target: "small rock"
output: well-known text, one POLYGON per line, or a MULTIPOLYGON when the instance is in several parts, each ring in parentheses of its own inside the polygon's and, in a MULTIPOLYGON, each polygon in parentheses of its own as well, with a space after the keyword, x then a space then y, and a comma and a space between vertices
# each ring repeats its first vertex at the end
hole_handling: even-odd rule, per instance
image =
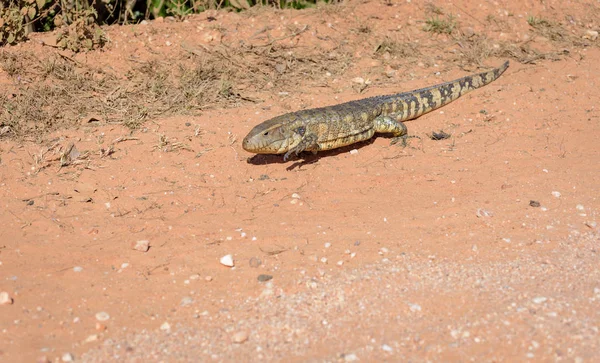
POLYGON ((351 151, 350 149, 350 154, 353 155, 359 154, 357 153, 360 152, 356 149, 352 149, 351 151))
POLYGON ((62 359, 63 362, 70 362, 74 361, 74 358, 72 354, 70 353, 67 353, 63 354, 61 359, 62 359))
POLYGON ((551 193, 554 197, 559 198, 561 195, 561 193, 557 191, 552 191, 551 193))
POLYGON ((253 268, 257 268, 262 265, 262 261, 259 258, 253 257, 249 260, 249 266, 253 268))
POLYGON ((99 331, 104 331, 106 330, 106 326, 105 325, 98 322, 96 322, 95 327, 96 330, 99 331))
POLYGON ((420 305, 416 304, 409 304, 409 308, 411 311, 412 312, 420 312, 422 309, 420 305))
POLYGON ((84 269, 83 268, 79 266, 75 266, 73 269, 74 272, 80 272, 84 269))
POLYGON ((9 292, 0 292, 0 305, 9 305, 13 304, 13 300, 8 293, 9 292))
POLYGON ((212 276, 206 276, 205 279, 205 281, 209 282, 213 280, 212 276))
POLYGON ((259 275, 258 278, 257 278, 259 282, 265 282, 270 280, 274 277, 272 275, 263 274, 259 275))
POLYGON ((383 351, 389 352, 393 352, 393 348, 386 344, 383 344, 381 348, 382 348, 383 351))
POLYGON ((249 336, 248 332, 244 331, 239 331, 232 336, 232 342, 238 344, 244 343, 244 342, 248 340, 249 336))
POLYGON ((532 300, 535 304, 539 304, 543 303, 547 301, 547 298, 545 297, 537 297, 532 300))
POLYGON ((36 363, 51 363, 50 359, 46 356, 41 356, 36 359, 36 363))
POLYGON ((95 316, 98 321, 106 321, 110 319, 110 315, 108 313, 104 312, 98 312, 95 316))
POLYGON ((359 360, 356 354, 350 353, 352 354, 342 354, 342 356, 345 362, 355 362, 359 360))
POLYGON ((84 343, 89 343, 94 342, 98 340, 98 335, 96 334, 91 334, 93 335, 89 335, 85 340, 84 343))
POLYGON ((591 40, 595 40, 597 39, 599 35, 598 31, 591 30, 587 30, 586 33, 587 34, 583 37, 591 40))
POLYGON ((137 240, 139 241, 132 242, 132 249, 143 252, 147 252, 149 249, 149 241, 147 240, 137 240))
POLYGON ((200 276, 199 274, 194 274, 190 276, 189 279, 192 280, 197 280, 201 277, 200 276))
POLYGON ((233 267, 234 265, 234 261, 231 253, 220 258, 220 263, 225 266, 229 267, 233 267))
POLYGON ((181 299, 180 306, 185 306, 189 305, 193 303, 193 299, 190 297, 185 297, 181 299))
POLYGON ((360 77, 356 77, 352 79, 352 82, 359 84, 364 84, 365 82, 364 78, 360 77))
POLYGON ((577 204, 576 207, 577 210, 580 211, 584 211, 585 209, 585 207, 583 205, 579 204, 577 204))
POLYGON ((168 322, 164 322, 160 327, 160 330, 165 331, 167 333, 169 333, 171 329, 171 327, 169 323, 168 322))
POLYGON ((295 193, 293 193, 291 197, 295 199, 299 199, 301 198, 299 194, 295 193))
POLYGON ((530 200, 529 204, 532 208, 533 207, 537 208, 541 206, 540 202, 539 201, 531 200, 530 200))
POLYGON ((482 208, 479 208, 476 213, 476 216, 480 218, 488 217, 492 217, 493 216, 493 212, 490 211, 482 208))

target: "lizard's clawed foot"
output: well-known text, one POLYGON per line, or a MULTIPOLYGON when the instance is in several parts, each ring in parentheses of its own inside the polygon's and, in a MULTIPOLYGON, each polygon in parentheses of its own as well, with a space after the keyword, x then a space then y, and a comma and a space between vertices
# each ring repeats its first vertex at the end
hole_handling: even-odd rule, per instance
POLYGON ((394 145, 398 143, 399 142, 401 142, 401 146, 404 147, 408 146, 408 144, 407 140, 413 138, 421 139, 421 137, 414 135, 410 135, 404 134, 404 135, 397 137, 392 138, 390 145, 394 145))

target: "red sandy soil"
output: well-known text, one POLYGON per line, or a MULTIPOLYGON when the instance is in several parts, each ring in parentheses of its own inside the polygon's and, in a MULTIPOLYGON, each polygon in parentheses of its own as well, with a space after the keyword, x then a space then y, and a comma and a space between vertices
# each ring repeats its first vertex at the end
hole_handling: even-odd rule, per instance
MULTIPOLYGON (((219 11, 192 16, 185 22, 165 22, 105 28, 112 41, 105 50, 71 56, 83 63, 126 69, 133 56, 137 62, 182 51, 180 45, 213 47, 226 29, 228 44, 244 40, 264 45, 268 38, 251 36, 266 25, 271 40, 291 33, 286 25, 310 26, 310 30, 281 42, 301 47, 333 47, 348 38, 353 60, 343 74, 309 82, 299 78, 295 87, 255 91, 259 103, 245 102, 234 108, 210 108, 195 116, 176 116, 150 120, 133 133, 121 125, 87 125, 51 133, 41 144, 4 138, 0 143, 0 290, 8 293, 13 303, 0 306, 0 361, 221 361, 238 360, 353 361, 547 361, 590 362, 600 360, 600 232, 599 228, 600 188, 600 53, 597 39, 561 54, 561 45, 533 33, 526 20, 533 15, 561 22, 572 36, 581 39, 599 27, 597 1, 443 1, 437 5, 457 16, 461 30, 485 34, 492 41, 528 41, 541 52, 554 50, 562 56, 523 64, 514 59, 506 73, 493 83, 408 124, 409 133, 422 137, 406 148, 391 145, 386 137, 306 159, 283 162, 281 156, 253 156, 241 149, 241 140, 255 124, 285 112, 424 87, 500 65, 506 58, 484 58, 481 68, 461 69, 453 38, 422 31, 426 5, 414 1, 350 2, 331 10, 264 10, 242 14, 219 11), (374 52, 375 41, 386 36, 408 40, 427 50, 421 59, 393 70, 374 52), (37 170, 33 157, 55 141, 92 154, 86 163, 63 166, 56 160, 37 170), (109 142, 125 135, 133 139, 116 143, 113 155, 101 157, 99 138, 109 142), (160 134, 190 147, 171 151, 158 148, 160 134), (441 129, 453 135, 448 139, 434 142, 426 135, 441 129), (373 81, 360 95, 356 91, 355 76, 373 81), (147 253, 132 249, 131 244, 144 239, 151 244, 147 253), (220 257, 232 254, 236 267, 222 266, 220 257), (489 14, 502 21, 503 27, 485 26, 489 14), (216 17, 219 31, 207 26, 208 15, 216 17), (262 274, 273 276, 271 281, 258 281, 262 274), (97 320, 100 312, 108 313, 108 320, 97 320), (369 32, 354 31, 366 23, 369 32)), ((48 52, 36 40, 53 38, 43 33, 8 51, 48 52)))

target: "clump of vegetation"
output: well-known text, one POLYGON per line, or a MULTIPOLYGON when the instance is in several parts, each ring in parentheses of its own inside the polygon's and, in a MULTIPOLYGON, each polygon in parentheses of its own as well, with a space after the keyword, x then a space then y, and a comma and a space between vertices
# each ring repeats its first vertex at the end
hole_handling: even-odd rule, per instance
POLYGON ((414 57, 420 54, 418 47, 415 43, 407 42, 401 42, 394 40, 389 37, 386 37, 376 46, 375 51, 376 54, 384 54, 388 53, 391 57, 405 58, 414 57))
POLYGON ((456 21, 452 15, 449 15, 444 18, 440 18, 439 16, 435 16, 430 18, 426 20, 423 29, 424 31, 429 32, 436 34, 452 34, 456 27, 456 21))
MULTIPOLYGON (((83 50, 88 51, 95 49, 102 48, 105 44, 107 40, 104 31, 96 24, 97 12, 93 9, 85 9, 87 10, 77 11, 72 23, 64 27, 58 34, 56 38, 57 46, 63 49, 68 49, 74 52, 78 52, 83 50)), ((62 23, 59 16, 58 20, 62 23)))
POLYGON ((13 44, 20 42, 26 39, 27 28, 25 24, 27 19, 35 17, 36 10, 34 6, 27 6, 19 7, 13 1, 7 2, 2 0, 0 3, 0 45, 13 44))
POLYGON ((552 41, 561 41, 565 39, 567 32, 558 24, 542 18, 538 18, 533 16, 529 16, 527 20, 528 23, 536 32, 552 41))

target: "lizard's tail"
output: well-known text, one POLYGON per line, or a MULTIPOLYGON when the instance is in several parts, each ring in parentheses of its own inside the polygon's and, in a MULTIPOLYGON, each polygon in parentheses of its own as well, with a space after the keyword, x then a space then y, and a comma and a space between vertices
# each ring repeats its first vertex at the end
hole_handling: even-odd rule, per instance
POLYGON ((443 106, 457 99, 467 93, 471 91, 491 83, 504 73, 509 66, 509 62, 507 61, 501 66, 489 71, 468 76, 448 82, 404 93, 389 96, 389 102, 384 102, 384 110, 391 114, 402 110, 402 118, 398 121, 403 121, 413 119, 443 106))

